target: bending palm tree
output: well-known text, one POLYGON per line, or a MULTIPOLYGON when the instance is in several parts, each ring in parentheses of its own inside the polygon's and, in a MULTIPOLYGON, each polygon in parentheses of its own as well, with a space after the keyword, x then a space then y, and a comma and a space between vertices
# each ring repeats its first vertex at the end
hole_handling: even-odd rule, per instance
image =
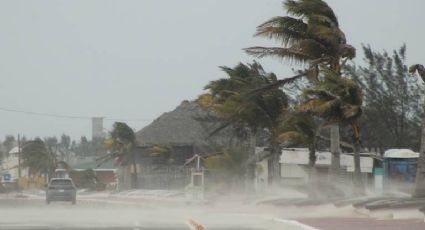
POLYGON ((277 138, 279 134, 278 129, 281 117, 288 105, 288 101, 287 97, 283 91, 278 89, 270 90, 255 94, 250 93, 256 88, 272 84, 274 84, 277 80, 275 75, 271 73, 266 73, 260 65, 254 62, 253 64, 249 65, 240 64, 234 68, 222 67, 229 77, 210 82, 205 88, 210 92, 209 97, 201 96, 201 98, 211 98, 210 103, 213 108, 219 115, 227 120, 229 124, 234 124, 249 128, 250 132, 254 135, 259 130, 267 130, 270 134, 270 144, 273 161, 271 179, 277 178, 280 173, 279 160, 280 150, 277 138))
POLYGON ((364 194, 364 189, 361 177, 359 147, 360 143, 360 139, 358 123, 358 119, 362 112, 362 92, 358 85, 353 82, 352 80, 338 76, 338 74, 330 70, 324 70, 325 80, 317 83, 311 88, 304 90, 305 98, 305 102, 300 107, 300 111, 310 113, 325 120, 329 124, 335 124, 350 125, 353 131, 354 153, 354 164, 355 168, 354 173, 354 182, 356 190, 355 192, 359 194, 364 194))
POLYGON ((113 129, 110 134, 110 138, 111 139, 107 140, 110 153, 98 159, 100 161, 99 165, 109 160, 114 159, 118 159, 118 161, 122 163, 125 162, 132 164, 131 181, 131 188, 138 188, 137 168, 135 155, 134 153, 134 149, 136 145, 136 139, 134 131, 125 123, 121 122, 114 122, 113 129))
MULTIPOLYGON (((344 33, 340 30, 338 21, 332 9, 323 0, 304 0, 296 1, 288 0, 284 3, 284 7, 291 16, 275 17, 258 26, 256 36, 266 37, 280 41, 285 47, 252 47, 244 49, 247 53, 258 57, 273 56, 287 60, 302 63, 309 63, 311 69, 317 69, 320 64, 325 64, 335 71, 340 73, 340 62, 342 58, 352 59, 355 55, 355 49, 351 46, 347 44, 344 33)), ((318 70, 310 77, 318 78, 318 70)))
POLYGON ((60 167, 64 168, 65 170, 69 172, 70 168, 66 162, 59 160, 56 154, 49 149, 41 139, 37 139, 30 141, 26 142, 22 150, 22 161, 23 159, 22 165, 29 168, 29 174, 33 175, 42 174, 46 174, 49 180, 54 174, 56 169, 60 167))
MULTIPOLYGON (((247 53, 259 57, 271 56, 303 64, 309 64, 309 69, 296 77, 307 76, 312 82, 316 82, 320 81, 319 76, 321 66, 327 68, 341 76, 341 67, 348 59, 352 59, 355 55, 355 49, 346 43, 345 35, 339 27, 339 23, 335 14, 328 4, 321 0, 286 0, 283 5, 289 16, 275 17, 258 26, 256 36, 266 37, 280 41, 284 47, 252 47, 245 49, 247 53)), ((331 174, 336 174, 339 170, 339 127, 337 122, 331 129, 331 146, 336 147, 331 149, 332 155, 331 174)), ((278 86, 287 83, 282 81, 278 86)))
MULTIPOLYGON (((425 115, 422 122, 422 132, 421 136, 420 153, 417 164, 416 179, 415 183, 416 183, 414 194, 414 196, 419 197, 425 197, 425 115)), ((415 64, 417 65, 414 65, 409 68, 409 72, 413 74, 417 72, 424 82, 425 82, 425 68, 424 66, 420 64, 415 64)))

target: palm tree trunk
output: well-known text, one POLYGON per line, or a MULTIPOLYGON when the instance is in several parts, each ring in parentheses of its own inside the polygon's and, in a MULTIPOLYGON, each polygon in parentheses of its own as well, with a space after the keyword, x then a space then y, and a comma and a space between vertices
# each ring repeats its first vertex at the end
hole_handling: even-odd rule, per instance
POLYGON ((354 141, 353 145, 354 149, 354 157, 353 155, 354 161, 354 191, 355 195, 364 195, 365 193, 365 187, 363 182, 361 173, 360 156, 360 149, 358 141, 354 141))
POLYGON ((132 156, 132 162, 133 170, 131 178, 132 178, 132 188, 137 189, 138 187, 138 181, 137 166, 135 156, 135 154, 133 150, 131 154, 132 156))
MULTIPOLYGON (((252 186, 254 185, 253 181, 255 178, 255 168, 257 161, 258 160, 256 160, 252 162, 248 162, 247 166, 246 164, 245 179, 245 187, 246 191, 252 191, 252 186)), ((249 132, 249 155, 248 159, 254 157, 255 157, 256 141, 256 133, 251 130, 249 132)))
POLYGON ((339 125, 335 124, 330 126, 330 139, 331 161, 331 165, 329 171, 329 178, 331 182, 335 182, 338 181, 337 179, 340 172, 340 140, 339 125))
POLYGON ((415 187, 414 196, 417 197, 425 197, 425 115, 424 115, 422 123, 421 139, 420 150, 420 154, 417 163, 416 179, 415 183, 415 187))
POLYGON ((317 197, 318 183, 317 172, 315 167, 316 159, 316 138, 314 137, 312 142, 309 146, 309 172, 308 191, 308 195, 310 199, 316 199, 317 197))
POLYGON ((278 183, 280 180, 281 173, 280 172, 280 158, 281 152, 280 147, 278 143, 274 141, 272 141, 271 146, 271 159, 269 160, 269 164, 271 168, 269 177, 272 185, 278 185, 278 183))

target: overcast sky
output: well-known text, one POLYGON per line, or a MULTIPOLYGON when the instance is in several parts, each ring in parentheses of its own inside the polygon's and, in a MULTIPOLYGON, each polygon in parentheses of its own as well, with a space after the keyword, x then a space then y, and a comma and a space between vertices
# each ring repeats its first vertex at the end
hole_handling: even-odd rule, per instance
MULTIPOLYGON (((240 62, 253 61, 240 49, 254 45, 271 45, 275 43, 252 37, 256 26, 272 16, 284 15, 280 0, 125 0, 109 1, 105 0, 35 1, 2 0, 0 6, 0 109, 6 109, 84 117, 101 116, 117 119, 138 120, 127 122, 137 131, 163 113, 172 110, 183 100, 196 98, 202 91, 203 86, 210 81, 225 76, 217 68, 222 65, 233 66, 240 62)), ((375 49, 394 49, 406 42, 409 64, 425 63, 424 34, 423 28, 425 0, 329 0, 328 2, 337 14, 342 28, 345 32, 348 42, 359 48, 362 43, 370 44, 375 49)), ((0 138, 7 134, 23 134, 28 137, 60 135, 66 133, 77 139, 82 135, 91 136, 90 119, 76 119, 39 116, 0 110, 0 138)), ((276 60, 265 58, 260 61, 267 70, 286 77, 291 67, 276 60)), ((113 121, 109 120, 105 122, 105 128, 109 129, 113 121)), ((358 55, 360 60, 362 55, 359 50, 358 55)))

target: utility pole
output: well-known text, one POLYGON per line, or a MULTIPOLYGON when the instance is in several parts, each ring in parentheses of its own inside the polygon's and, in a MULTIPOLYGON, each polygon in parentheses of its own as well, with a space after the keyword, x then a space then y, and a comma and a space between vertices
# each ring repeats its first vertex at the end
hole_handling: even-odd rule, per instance
POLYGON ((20 136, 18 133, 18 179, 22 178, 21 177, 21 145, 20 136))

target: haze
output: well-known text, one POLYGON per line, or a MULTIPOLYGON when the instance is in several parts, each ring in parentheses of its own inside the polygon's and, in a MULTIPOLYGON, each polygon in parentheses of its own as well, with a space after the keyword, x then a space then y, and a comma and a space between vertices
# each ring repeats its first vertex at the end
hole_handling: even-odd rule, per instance
MULTIPOLYGON (((252 37, 256 26, 270 17, 285 14, 280 6, 282 0, 240 0, 224 1, 210 0, 158 1, 154 0, 134 1, 88 1, 84 0, 64 1, 0 1, 0 108, 35 112, 87 117, 100 116, 113 118, 105 122, 108 129, 113 121, 125 119, 135 129, 140 129, 162 113, 174 109, 182 100, 193 99, 202 92, 203 86, 209 81, 224 76, 217 67, 221 65, 233 66, 240 62, 248 62, 254 59, 245 54, 241 49, 253 45, 275 44, 265 39, 252 37)), ((361 59, 360 43, 369 43, 376 49, 394 49, 406 42, 408 50, 408 63, 424 63, 425 53, 420 49, 425 32, 418 26, 425 4, 422 0, 399 1, 393 0, 380 1, 360 0, 354 1, 328 0, 330 5, 338 15, 349 42, 358 48, 358 60, 361 59)), ((22 134, 28 137, 69 134, 74 138, 84 135, 90 136, 90 120, 48 117, 0 111, 0 136, 22 134)), ((283 77, 292 73, 277 60, 268 58, 259 60, 268 71, 272 71, 283 77)))

